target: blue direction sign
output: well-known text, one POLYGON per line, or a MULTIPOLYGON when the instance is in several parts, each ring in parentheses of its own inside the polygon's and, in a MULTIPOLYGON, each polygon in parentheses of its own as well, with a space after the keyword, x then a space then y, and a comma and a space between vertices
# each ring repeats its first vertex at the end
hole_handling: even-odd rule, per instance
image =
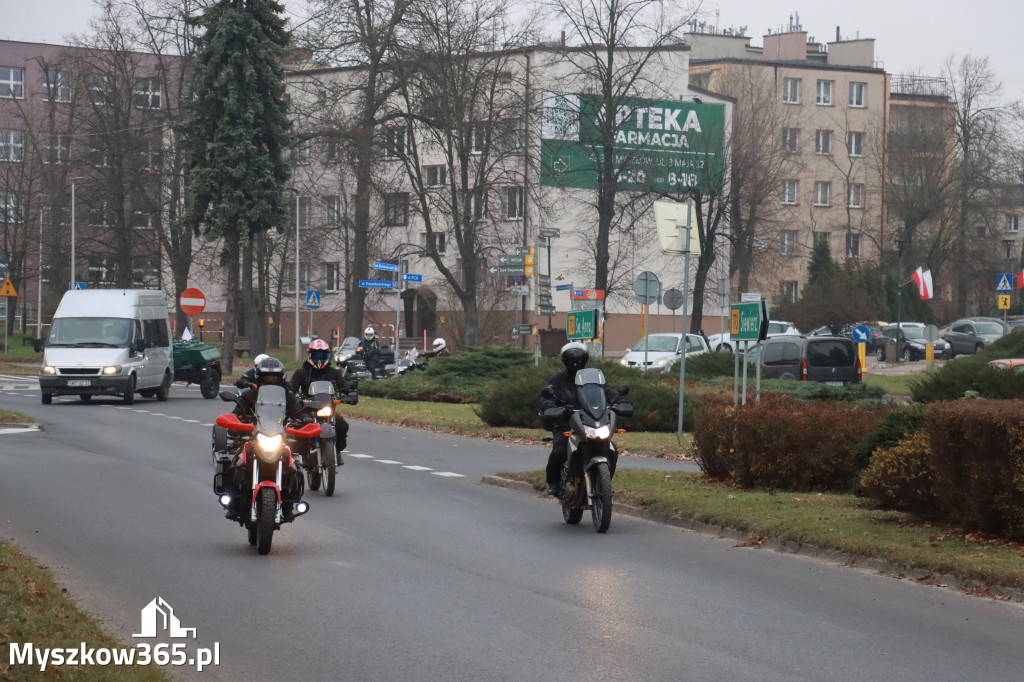
POLYGON ((1009 293, 1012 292, 1012 277, 1010 273, 998 273, 997 278, 996 291, 1009 293))
POLYGON ((867 343, 870 336, 870 332, 867 326, 863 325, 858 325, 853 329, 852 336, 854 341, 860 343, 867 343))
POLYGON ((404 273, 401 278, 405 281, 422 282, 422 275, 409 273, 404 273))
POLYGON ((378 261, 373 264, 374 269, 378 270, 394 272, 398 272, 400 267, 396 264, 387 263, 378 261))
POLYGON ((359 280, 359 288, 375 288, 379 289, 390 288, 394 288, 396 284, 392 281, 384 280, 359 280))
POLYGON ((564 284, 562 285, 557 285, 555 288, 556 291, 566 291, 572 289, 573 284, 564 284))
POLYGON ((319 309, 321 306, 321 292, 317 290, 307 290, 306 307, 310 309, 319 309))

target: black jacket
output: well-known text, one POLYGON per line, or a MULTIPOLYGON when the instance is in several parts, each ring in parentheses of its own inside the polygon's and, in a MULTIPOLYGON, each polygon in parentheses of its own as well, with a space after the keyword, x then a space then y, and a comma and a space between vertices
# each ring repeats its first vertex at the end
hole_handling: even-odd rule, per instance
MULTIPOLYGON (((234 408, 233 412, 244 420, 254 421, 259 387, 253 386, 240 393, 240 403, 234 408)), ((303 416, 305 410, 303 401, 288 384, 282 384, 286 392, 286 416, 290 419, 297 419, 303 416)))
POLYGON ((235 383, 236 388, 246 389, 258 385, 257 382, 258 373, 257 369, 254 367, 247 370, 235 383))
MULTIPOLYGON (((575 375, 571 376, 564 371, 551 376, 548 381, 548 385, 554 393, 554 398, 549 398, 541 395, 539 412, 543 413, 547 409, 555 407, 571 407, 575 410, 579 408, 575 383, 575 375)), ((569 415, 563 413, 562 417, 552 422, 545 420, 544 427, 551 430, 564 430, 569 422, 569 415)), ((604 390, 607 403, 611 405, 619 401, 621 397, 619 392, 606 384, 604 390)))
POLYGON ((340 369, 327 366, 321 369, 314 368, 307 360, 292 376, 290 383, 292 389, 302 395, 307 393, 309 385, 315 381, 330 381, 334 384, 336 392, 343 392, 351 387, 346 379, 344 371, 340 369))
POLYGON ((371 340, 361 339, 357 348, 361 351, 361 355, 365 358, 375 356, 380 353, 380 343, 377 337, 375 337, 371 340))

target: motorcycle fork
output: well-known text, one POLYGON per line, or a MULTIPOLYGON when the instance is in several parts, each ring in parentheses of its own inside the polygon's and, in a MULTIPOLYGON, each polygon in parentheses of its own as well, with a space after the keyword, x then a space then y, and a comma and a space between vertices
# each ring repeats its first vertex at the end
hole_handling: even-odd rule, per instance
POLYGON ((279 460, 276 466, 275 481, 259 481, 259 463, 258 459, 254 461, 253 472, 253 493, 251 504, 250 520, 254 523, 257 519, 257 501, 259 493, 262 488, 269 487, 274 489, 277 501, 275 516, 275 523, 280 524, 282 520, 281 490, 283 467, 283 463, 279 460))

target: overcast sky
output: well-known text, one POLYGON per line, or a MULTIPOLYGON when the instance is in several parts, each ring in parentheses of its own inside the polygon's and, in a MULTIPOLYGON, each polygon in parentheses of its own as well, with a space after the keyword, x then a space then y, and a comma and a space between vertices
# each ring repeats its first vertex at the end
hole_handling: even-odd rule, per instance
MULTIPOLYGON (((875 58, 890 74, 916 72, 939 76, 947 55, 988 56, 994 72, 1004 85, 1006 99, 1024 99, 1024 47, 1020 38, 1024 8, 1020 0, 819 0, 802 7, 794 0, 704 0, 704 20, 713 25, 717 16, 720 29, 745 27, 753 45, 761 46, 763 34, 789 26, 790 16, 799 13, 799 22, 808 33, 820 42, 835 41, 837 25, 844 39, 875 37, 875 58)), ((89 0, 22 0, 15 11, 4 12, 0 25, 0 38, 33 42, 61 43, 68 33, 86 31, 88 19, 95 7, 89 0)), ((305 0, 285 0, 288 11, 300 19, 304 12, 305 0)), ((13 6, 17 0, 2 0, 13 6)), ((552 26, 552 37, 560 30, 552 26)))

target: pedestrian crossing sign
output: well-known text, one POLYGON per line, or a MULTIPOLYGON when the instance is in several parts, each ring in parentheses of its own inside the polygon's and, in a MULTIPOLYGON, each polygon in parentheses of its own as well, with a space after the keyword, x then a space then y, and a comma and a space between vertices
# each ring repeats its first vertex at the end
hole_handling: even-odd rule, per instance
POLYGON ((1012 292, 1013 289, 1011 281, 1011 275, 1008 273, 999 273, 997 276, 997 283, 996 292, 1012 292))
POLYGON ((307 292, 306 307, 310 309, 316 309, 320 308, 320 290, 308 290, 307 292))
POLYGON ((18 295, 9 277, 6 277, 0 289, 0 296, 7 297, 17 297, 18 295))

